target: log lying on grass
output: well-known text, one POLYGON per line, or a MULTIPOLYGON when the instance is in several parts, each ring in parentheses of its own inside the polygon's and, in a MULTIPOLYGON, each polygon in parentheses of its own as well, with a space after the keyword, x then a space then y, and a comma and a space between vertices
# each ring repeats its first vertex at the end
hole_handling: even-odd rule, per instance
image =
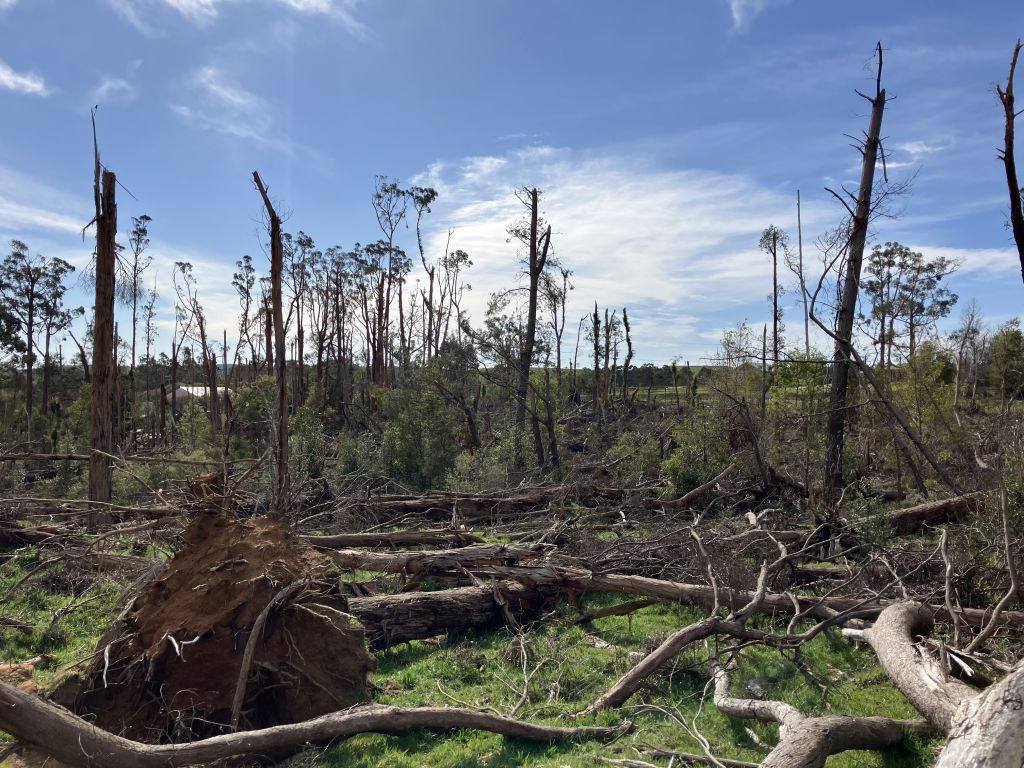
POLYGON ((369 645, 378 650, 405 642, 487 626, 506 621, 510 615, 516 622, 539 611, 557 594, 556 590, 533 587, 507 582, 464 587, 433 592, 414 592, 376 597, 349 598, 349 610, 364 627, 369 645))
MULTIPOLYGON (((639 576, 615 574, 599 574, 583 569, 552 565, 518 565, 514 566, 490 566, 477 569, 474 573, 501 580, 515 581, 528 586, 554 588, 579 592, 604 592, 652 598, 674 603, 712 608, 718 603, 734 609, 751 601, 755 594, 753 590, 721 589, 717 592, 710 586, 682 583, 639 576)), ((827 618, 837 612, 855 612, 859 618, 878 616, 891 602, 838 596, 819 597, 767 593, 757 612, 791 615, 798 610, 818 619, 827 618)), ((991 611, 973 608, 960 608, 957 613, 960 619, 974 628, 984 627, 991 618, 991 611)), ((1002 611, 999 618, 999 625, 1019 630, 1024 629, 1024 611, 1002 611)), ((935 619, 946 621, 952 620, 944 606, 928 605, 935 619)))
POLYGON ((903 721, 880 717, 862 717, 840 716, 809 717, 785 702, 735 698, 730 696, 728 678, 723 667, 713 662, 712 667, 715 681, 714 702, 720 711, 730 716, 779 723, 779 742, 761 763, 761 768, 824 768, 828 756, 849 750, 874 750, 887 748, 899 743, 906 732, 927 732, 930 726, 924 721, 903 721))
POLYGON ((211 737, 190 743, 150 745, 112 735, 58 706, 4 683, 0 683, 0 729, 12 735, 20 742, 73 768, 169 768, 206 763, 244 755, 260 755, 308 744, 319 744, 368 732, 399 733, 418 728, 435 730, 476 729, 540 742, 610 738, 625 732, 632 724, 615 727, 561 727, 541 725, 464 708, 405 708, 376 705, 359 706, 298 723, 211 737))
POLYGON ((491 544, 477 544, 449 550, 440 550, 373 552, 349 549, 327 552, 328 557, 340 568, 351 570, 359 569, 380 572, 413 575, 449 568, 510 564, 518 561, 535 559, 543 556, 548 547, 542 545, 522 546, 491 544))
POLYGON ((927 656, 916 644, 917 637, 930 634, 933 625, 931 608, 920 603, 902 602, 887 607, 872 627, 863 633, 864 639, 870 644, 893 683, 934 728, 949 737, 935 768, 961 768, 968 766, 991 768, 1019 768, 1024 762, 1024 667, 1021 663, 1001 681, 981 693, 947 674, 938 661, 927 656))

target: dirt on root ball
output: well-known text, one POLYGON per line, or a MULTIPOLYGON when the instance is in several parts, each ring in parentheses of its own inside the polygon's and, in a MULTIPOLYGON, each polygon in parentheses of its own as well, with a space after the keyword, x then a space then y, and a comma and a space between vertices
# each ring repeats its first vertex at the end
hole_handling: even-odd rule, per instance
POLYGON ((348 613, 348 604, 322 555, 304 545, 280 523, 266 517, 241 520, 225 512, 201 512, 184 532, 185 546, 142 591, 103 638, 79 688, 74 710, 103 728, 141 741, 160 742, 193 740, 227 732, 244 651, 260 614, 274 601, 256 641, 248 676, 239 728, 249 729, 296 722, 347 707, 363 698, 375 661, 366 649, 363 628, 348 613))

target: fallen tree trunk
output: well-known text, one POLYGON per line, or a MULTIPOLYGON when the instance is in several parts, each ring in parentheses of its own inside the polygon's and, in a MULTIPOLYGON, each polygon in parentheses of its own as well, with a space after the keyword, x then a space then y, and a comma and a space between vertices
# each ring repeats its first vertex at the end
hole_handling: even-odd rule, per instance
POLYGON ((1020 768, 1024 762, 1024 667, 1020 664, 1001 681, 980 693, 973 688, 951 677, 938 661, 931 658, 915 644, 917 637, 929 635, 933 627, 930 608, 920 603, 904 602, 887 607, 873 626, 863 632, 864 639, 870 644, 893 683, 936 730, 947 735, 947 743, 936 764, 936 768, 1020 768))
POLYGON ((898 744, 907 731, 925 732, 929 727, 924 721, 902 721, 879 717, 861 717, 841 716, 809 717, 785 702, 734 698, 729 695, 728 677, 721 666, 713 664, 715 684, 714 701, 719 710, 730 716, 779 723, 779 742, 761 763, 761 768, 824 768, 828 756, 850 750, 879 750, 898 744))
POLYGON ((555 590, 510 583, 489 583, 484 585, 464 587, 434 592, 416 592, 376 597, 349 598, 349 610, 362 624, 371 647, 378 650, 405 642, 492 625, 504 621, 509 614, 517 621, 536 612, 555 596, 555 590))
MULTIPOLYGON (((597 574, 583 569, 551 565, 520 565, 516 566, 490 566, 475 570, 477 574, 537 587, 557 588, 579 592, 605 592, 653 598, 674 603, 712 608, 719 604, 734 610, 752 600, 756 594, 753 590, 717 589, 703 585, 682 583, 639 576, 614 574, 597 574)), ((817 618, 827 618, 836 613, 856 611, 860 617, 879 615, 891 602, 840 596, 818 597, 766 593, 757 612, 791 615, 798 611, 817 618)), ((960 608, 957 615, 972 627, 984 627, 992 617, 991 611, 975 608, 960 608)), ((1024 629, 1024 611, 1003 611, 1000 616, 1000 625, 1019 630, 1024 629)), ((952 619, 943 605, 927 605, 928 609, 937 620, 948 621, 952 619)))
POLYGON ((43 543, 60 535, 60 530, 53 528, 27 528, 14 525, 6 525, 0 524, 0 545, 13 546, 20 546, 43 543))
POLYGON ((648 500, 646 505, 650 509, 658 509, 675 510, 684 509, 714 487, 734 470, 735 462, 712 479, 674 500, 648 500))
POLYGON ((189 743, 152 745, 126 739, 104 731, 64 709, 5 683, 0 683, 0 729, 12 735, 22 743, 73 768, 171 768, 206 763, 242 755, 263 754, 308 744, 320 744, 366 732, 399 733, 418 728, 437 730, 477 729, 540 742, 608 738, 623 733, 630 725, 615 727, 560 727, 535 724, 465 708, 405 708, 375 705, 360 706, 297 723, 212 737, 189 743))
POLYGON ((299 537, 304 543, 321 548, 378 547, 388 547, 450 544, 454 546, 463 546, 483 543, 483 539, 469 532, 456 529, 431 529, 433 530, 354 533, 347 533, 321 536, 309 535, 299 537))
POLYGON ((932 526, 960 520, 970 513, 980 511, 984 502, 984 494, 979 492, 952 497, 947 499, 931 501, 869 517, 863 522, 868 522, 888 518, 892 523, 895 533, 899 535, 906 535, 918 532, 927 526, 932 526))
POLYGON ((489 544, 477 544, 449 550, 399 551, 391 552, 369 552, 349 549, 327 552, 328 557, 340 568, 351 570, 359 569, 373 571, 413 575, 451 568, 509 564, 541 557, 547 548, 542 546, 516 546, 489 544))
POLYGON ((962 768, 967 765, 988 768, 1020 768, 1024 763, 1024 697, 1024 667, 1019 667, 988 690, 961 705, 951 724, 947 742, 934 768, 962 768))

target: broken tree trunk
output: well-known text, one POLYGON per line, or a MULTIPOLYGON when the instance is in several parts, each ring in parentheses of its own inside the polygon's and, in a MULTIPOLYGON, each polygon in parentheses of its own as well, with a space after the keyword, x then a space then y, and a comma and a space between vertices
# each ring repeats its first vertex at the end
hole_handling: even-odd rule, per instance
POLYGON ((520 546, 493 544, 478 544, 450 550, 398 551, 381 553, 347 549, 327 553, 336 566, 348 570, 363 570, 414 575, 452 568, 464 568, 506 564, 542 557, 548 546, 520 546))
POLYGON ((1015 71, 1022 45, 1019 39, 1014 48, 1005 90, 1000 84, 996 86, 997 93, 1004 110, 1004 146, 998 155, 1004 164, 1010 203, 1010 224, 1021 264, 1022 278, 1024 278, 1024 198, 1017 174, 1014 151, 1015 135, 1014 124, 1017 113, 1015 109, 1014 88, 1015 71))
POLYGON ((988 768, 1018 768, 1024 764, 1024 708, 1020 705, 1024 700, 1024 667, 1020 666, 1000 682, 962 705, 952 721, 946 744, 934 768, 962 768, 967 765, 988 768))
MULTIPOLYGON (((580 568, 551 565, 520 565, 516 566, 488 566, 473 570, 475 575, 513 581, 530 586, 555 588, 577 592, 604 592, 653 598, 673 603, 714 608, 720 605, 735 609, 750 602, 756 594, 751 590, 719 588, 698 584, 691 584, 631 575, 599 574, 580 568)), ((766 593, 760 603, 756 612, 792 615, 797 611, 819 619, 830 618, 836 613, 855 612, 858 618, 880 614, 891 603, 872 599, 833 596, 819 597, 766 593)), ((991 619, 992 611, 973 608, 961 608, 957 615, 971 627, 984 627, 991 619)), ((1005 611, 1000 614, 999 625, 1024 631, 1024 611, 1005 611)), ((936 619, 949 622, 952 618, 944 606, 928 605, 928 609, 936 619)))
MULTIPOLYGON (((94 115, 94 188, 96 240, 95 293, 93 333, 93 354, 91 388, 91 417, 89 479, 89 501, 104 505, 111 501, 112 489, 112 468, 110 456, 113 444, 112 434, 115 362, 114 311, 117 218, 115 192, 116 178, 112 171, 101 169, 98 148, 95 141, 95 119, 94 115)), ((89 515, 89 527, 94 530, 99 524, 100 512, 97 507, 89 515)))
POLYGON ((271 296, 275 354, 274 367, 277 389, 277 419, 275 424, 273 510, 276 515, 283 516, 287 513, 290 494, 290 480, 288 464, 288 415, 286 365, 286 351, 282 287, 283 253, 281 221, 268 195, 267 190, 258 173, 254 170, 253 179, 263 200, 268 218, 271 244, 271 296))
POLYGON ((863 637, 872 647, 890 678, 911 703, 937 731, 947 735, 947 743, 936 764, 936 768, 961 768, 968 765, 983 768, 1020 768, 1024 761, 1024 666, 1019 665, 1001 681, 981 693, 950 676, 939 661, 931 658, 916 645, 916 637, 929 635, 933 626, 931 608, 920 603, 902 602, 888 607, 871 628, 863 632, 863 637))
POLYGON ((846 266, 836 320, 835 333, 837 337, 832 367, 828 415, 824 486, 824 497, 827 504, 833 505, 838 501, 843 484, 843 456, 845 431, 847 416, 850 363, 849 349, 856 312, 862 262, 872 210, 872 196, 875 170, 881 137, 881 128, 887 93, 881 88, 882 48, 880 42, 877 47, 878 64, 875 97, 867 98, 872 108, 868 129, 862 147, 862 174, 851 228, 846 266))
POLYGON ((735 698, 729 695, 728 675, 720 665, 712 663, 715 683, 714 702, 720 711, 730 716, 779 723, 779 743, 762 761, 761 768, 824 768, 828 756, 850 750, 872 750, 883 749, 898 744, 907 731, 923 732, 929 729, 924 721, 902 721, 879 717, 860 717, 842 716, 808 717, 786 702, 735 698))
POLYGON ((321 744, 367 732, 400 733, 421 727, 434 730, 475 729, 541 742, 564 740, 609 738, 624 732, 629 727, 562 727, 539 725, 471 709, 434 707, 404 708, 370 704, 341 711, 293 724, 217 736, 189 743, 151 745, 123 738, 102 730, 56 705, 0 681, 0 729, 12 735, 20 742, 73 768, 168 768, 201 764, 244 755, 261 755, 282 750, 291 750, 309 744, 321 744))
POLYGON ((984 496, 980 493, 972 493, 946 499, 931 501, 917 505, 896 510, 867 518, 864 522, 889 518, 897 535, 906 535, 917 532, 927 527, 960 520, 969 513, 980 511, 984 503, 984 496))

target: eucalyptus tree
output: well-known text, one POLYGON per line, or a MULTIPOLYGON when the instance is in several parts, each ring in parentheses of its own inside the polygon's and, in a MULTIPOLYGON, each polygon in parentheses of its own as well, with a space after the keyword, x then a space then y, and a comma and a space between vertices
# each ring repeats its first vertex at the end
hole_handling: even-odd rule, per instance
POLYGON ((42 332, 47 336, 47 348, 51 334, 66 327, 70 320, 64 316, 62 306, 65 290, 64 277, 75 269, 70 263, 58 258, 47 258, 39 254, 32 255, 27 245, 20 240, 11 240, 9 253, 0 264, 0 296, 3 300, 4 312, 3 328, 9 329, 16 325, 21 338, 18 344, 7 343, 7 347, 13 347, 24 354, 22 358, 25 368, 25 412, 27 437, 32 441, 34 420, 34 370, 38 345, 37 336, 42 332))

